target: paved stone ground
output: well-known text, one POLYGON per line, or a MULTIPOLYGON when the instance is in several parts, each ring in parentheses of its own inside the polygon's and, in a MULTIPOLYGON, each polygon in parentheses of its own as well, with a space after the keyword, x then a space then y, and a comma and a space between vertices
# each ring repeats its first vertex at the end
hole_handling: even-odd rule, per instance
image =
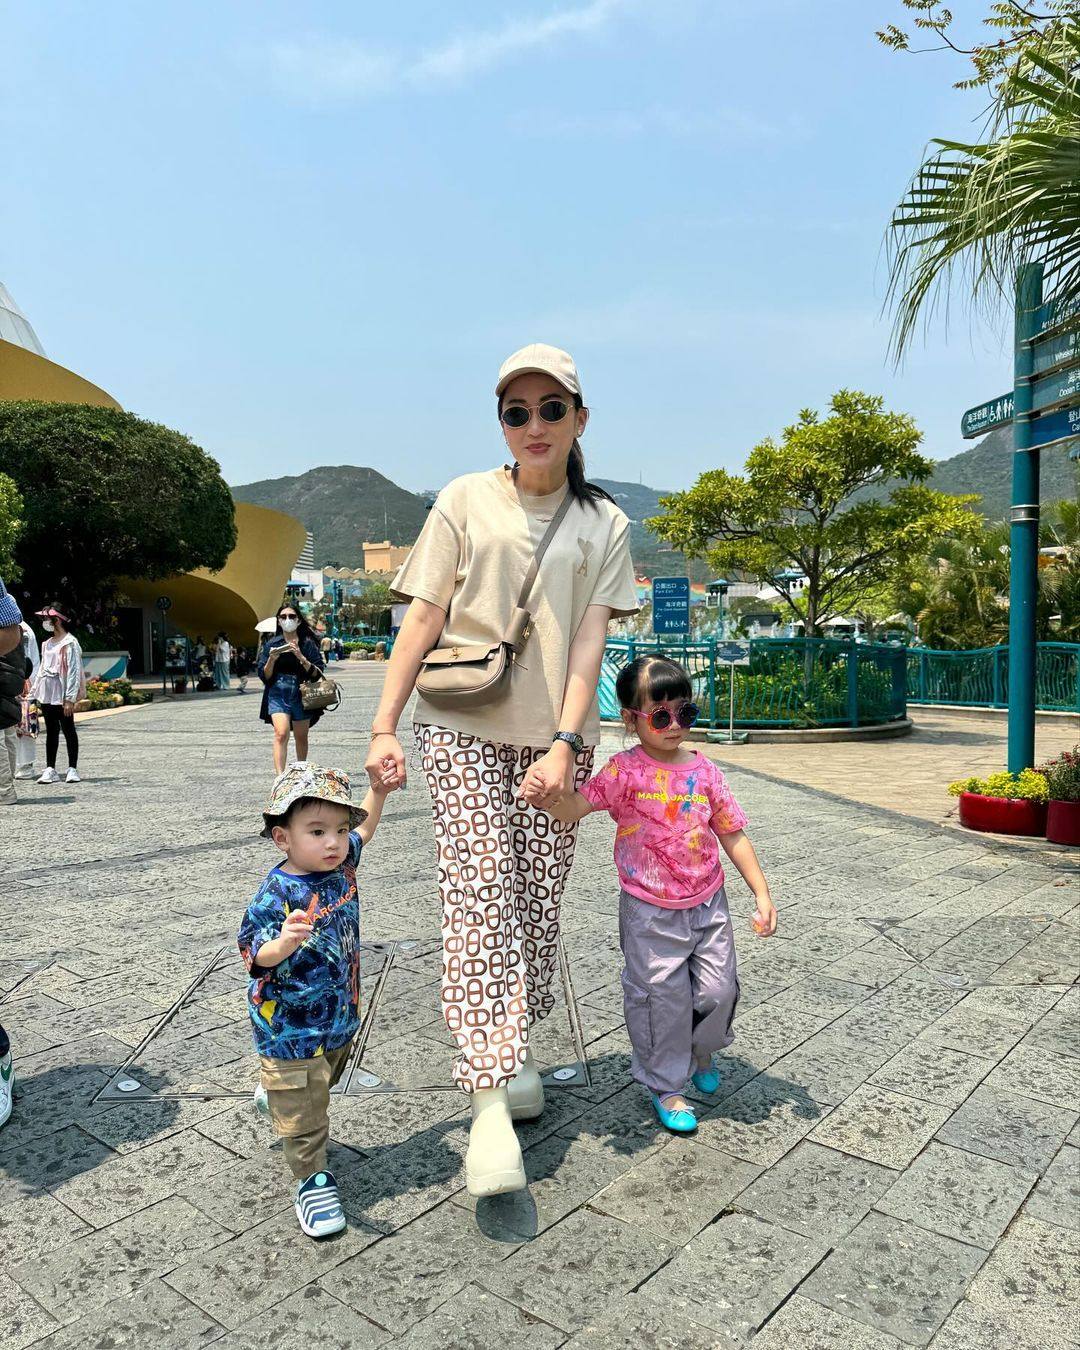
MULTIPOLYGON (((9 918, 0 935, 0 1017, 13 1037, 23 1092, 0 1141, 0 1347, 382 1347, 713 1347, 1001 1350, 1078 1345, 1080 1047, 1076 982, 1080 965, 1080 888, 1074 858, 1034 859, 912 819, 731 770, 782 911, 780 936, 767 943, 751 937, 746 893, 734 882, 744 995, 720 1093, 704 1102, 694 1140, 665 1135, 627 1074, 608 823, 587 821, 565 907, 565 931, 593 1085, 550 1092, 545 1117, 522 1128, 530 1192, 473 1205, 463 1189, 464 1101, 455 1092, 415 1091, 334 1099, 334 1166, 349 1202, 348 1233, 318 1245, 298 1233, 280 1153, 246 1097, 254 1080, 239 960, 230 953, 131 1069, 149 1088, 244 1092, 244 1098, 95 1102, 121 1063, 219 949, 232 943, 242 907, 273 858, 254 830, 270 773, 270 741, 250 693, 140 709, 85 724, 82 786, 28 787, 0 842, 9 918)), ((436 914, 426 796, 418 776, 392 806, 362 868, 365 938, 423 940, 390 974, 364 1064, 413 1088, 447 1082, 449 1048, 437 1014, 436 914)), ((313 733, 313 758, 357 767, 380 672, 371 667, 347 667, 348 703, 313 733)), ((539 1055, 551 1066, 574 1056, 567 1021, 559 1009, 536 1036, 539 1055)))

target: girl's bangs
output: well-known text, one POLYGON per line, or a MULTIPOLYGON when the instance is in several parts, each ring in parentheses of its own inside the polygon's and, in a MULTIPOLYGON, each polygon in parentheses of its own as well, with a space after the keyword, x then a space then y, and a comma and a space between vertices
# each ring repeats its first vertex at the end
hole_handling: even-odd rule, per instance
POLYGON ((671 701, 679 698, 692 699, 692 685, 685 671, 665 660, 650 665, 646 672, 644 683, 647 687, 648 697, 654 702, 659 703, 671 701))

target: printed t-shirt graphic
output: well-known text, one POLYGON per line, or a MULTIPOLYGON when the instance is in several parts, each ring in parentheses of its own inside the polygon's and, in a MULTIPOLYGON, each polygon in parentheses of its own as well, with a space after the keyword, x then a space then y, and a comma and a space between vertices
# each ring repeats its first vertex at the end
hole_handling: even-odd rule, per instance
POLYGON ((295 876, 273 868, 248 907, 238 935, 238 946, 250 974, 248 1004, 258 1054, 281 1059, 309 1058, 344 1045, 354 1036, 360 1025, 360 973, 359 906, 355 871, 363 847, 358 834, 351 832, 347 860, 332 872, 295 876), (262 944, 279 936, 287 914, 305 910, 313 925, 313 934, 288 958, 272 968, 257 967, 255 959, 262 944))
POLYGON ((633 896, 667 909, 691 908, 711 896, 724 882, 717 835, 743 830, 748 822, 718 767, 699 753, 686 765, 667 765, 651 757, 640 747, 618 753, 580 790, 595 808, 607 811, 616 822, 615 860, 623 889, 633 896))

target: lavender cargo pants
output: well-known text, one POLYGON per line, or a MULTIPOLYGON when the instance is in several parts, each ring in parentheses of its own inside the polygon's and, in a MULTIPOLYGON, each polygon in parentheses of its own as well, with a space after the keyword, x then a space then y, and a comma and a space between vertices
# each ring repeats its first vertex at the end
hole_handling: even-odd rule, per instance
POLYGON ((690 909, 668 910, 641 900, 623 891, 620 896, 620 943, 625 963, 622 978, 626 1024, 633 1049, 631 1071, 633 1078, 660 1096, 683 1091, 696 1057, 704 1058, 733 1042, 732 1021, 739 993, 733 931, 723 886, 710 899, 690 909))

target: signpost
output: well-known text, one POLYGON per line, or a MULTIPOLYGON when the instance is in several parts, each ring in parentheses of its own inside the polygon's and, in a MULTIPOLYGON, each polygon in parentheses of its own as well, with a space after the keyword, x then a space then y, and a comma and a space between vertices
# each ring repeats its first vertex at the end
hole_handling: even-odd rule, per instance
POLYGON ((729 718, 728 741, 733 743, 735 739, 734 725, 735 689, 735 669, 739 666, 750 666, 750 641, 731 640, 716 644, 715 659, 727 663, 729 667, 729 718))
POLYGON ((686 635, 690 630, 690 584, 688 576, 687 577, 655 578, 652 583, 652 613, 653 631, 655 635, 679 634, 686 635))
POLYGON ((961 428, 963 438, 968 439, 981 436, 998 426, 1013 422, 1014 392, 1010 390, 983 404, 978 405, 963 414, 961 428))

